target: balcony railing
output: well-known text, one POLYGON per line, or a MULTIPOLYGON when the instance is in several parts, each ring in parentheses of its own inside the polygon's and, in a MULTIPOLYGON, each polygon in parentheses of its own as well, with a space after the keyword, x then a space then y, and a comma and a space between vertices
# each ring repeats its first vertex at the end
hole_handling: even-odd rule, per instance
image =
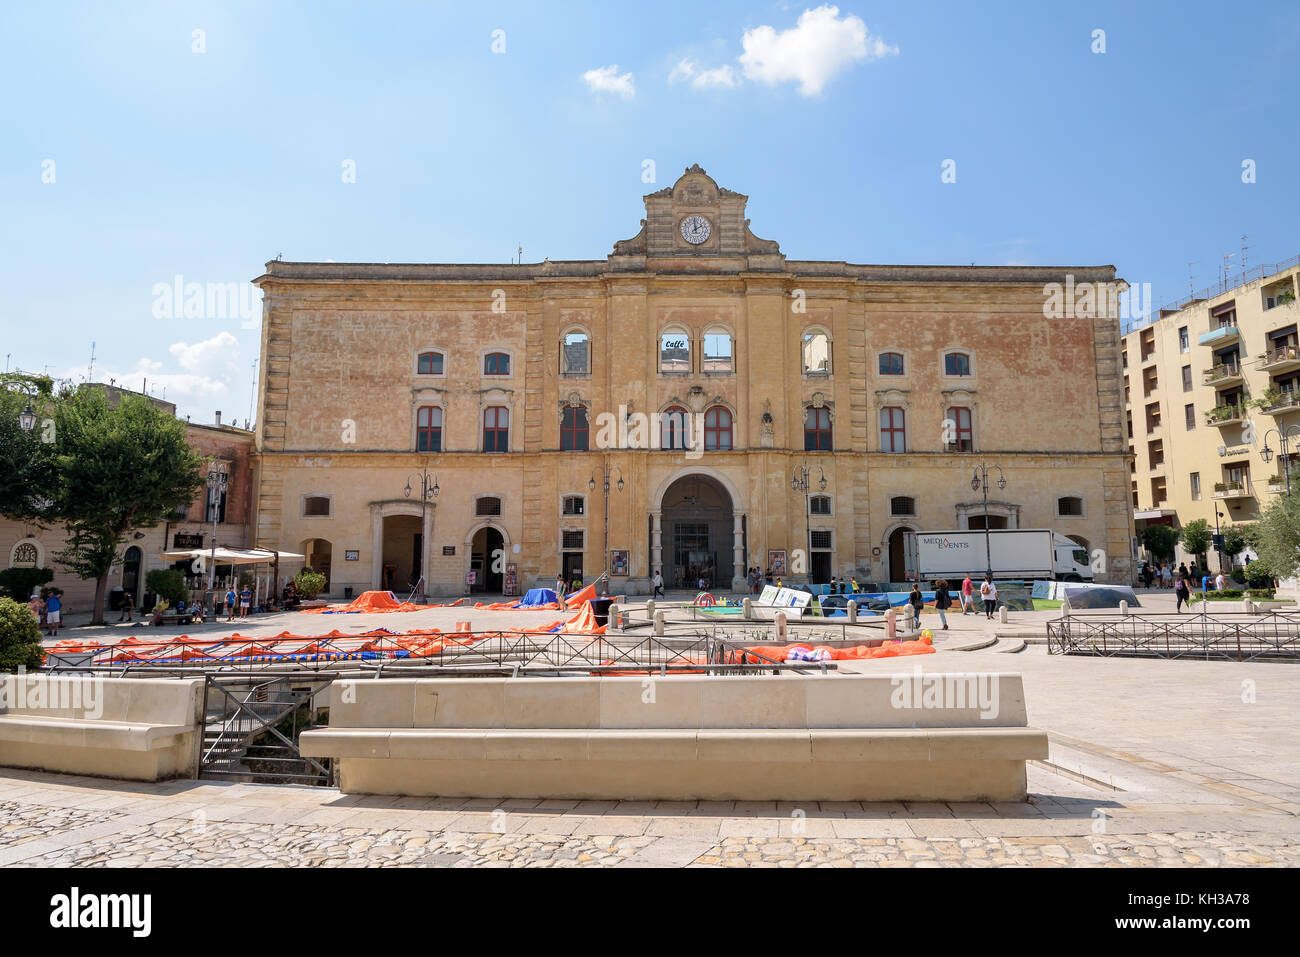
POLYGON ((1260 357, 1259 369, 1263 371, 1276 372, 1300 367, 1300 346, 1288 345, 1270 350, 1260 357))
POLYGON ((1240 380, 1242 376, 1240 365, 1234 362, 1217 364, 1204 372, 1204 384, 1208 385, 1223 382, 1240 380))
POLYGON ((1245 414, 1245 408, 1241 405, 1224 405, 1205 412, 1207 424, 1213 426, 1225 426, 1235 424, 1244 420, 1245 414))
POLYGON ((1258 406, 1264 414, 1279 416, 1293 413, 1300 410, 1300 398, 1294 389, 1276 391, 1270 390, 1258 401, 1258 406))
POLYGON ((1254 497, 1251 489, 1249 479, 1245 480, 1222 483, 1216 483, 1213 494, 1213 498, 1227 500, 1254 497))

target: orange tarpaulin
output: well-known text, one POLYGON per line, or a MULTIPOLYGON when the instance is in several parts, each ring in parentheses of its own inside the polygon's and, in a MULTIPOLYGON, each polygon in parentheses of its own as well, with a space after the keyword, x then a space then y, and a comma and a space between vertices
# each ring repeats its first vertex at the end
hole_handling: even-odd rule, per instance
POLYGON ((860 645, 844 648, 798 644, 766 646, 746 646, 745 650, 760 655, 769 660, 781 662, 792 660, 808 661, 825 660, 831 661, 873 659, 935 653, 933 646, 924 640, 911 641, 887 641, 877 647, 860 645))
POLYGON ((318 608, 302 609, 303 613, 313 614, 368 613, 387 613, 410 612, 434 608, 461 606, 465 599, 461 598, 447 604, 416 604, 397 600, 390 591, 366 591, 349 603, 318 608))
POLYGON ((575 608, 580 606, 585 602, 596 599, 598 597, 594 583, 589 585, 565 599, 565 604, 567 608, 575 608))

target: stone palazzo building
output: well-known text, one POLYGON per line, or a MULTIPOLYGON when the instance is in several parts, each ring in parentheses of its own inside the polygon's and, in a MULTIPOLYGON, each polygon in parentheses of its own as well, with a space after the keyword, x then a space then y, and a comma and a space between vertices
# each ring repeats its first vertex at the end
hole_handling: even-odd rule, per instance
POLYGON ((590 581, 608 568, 612 593, 645 592, 656 567, 671 587, 704 576, 715 589, 742 587, 747 566, 784 565, 787 582, 854 575, 861 581, 905 580, 910 567, 910 531, 984 527, 985 509, 971 476, 981 462, 1000 466, 1007 485, 991 484, 986 518, 991 527, 1049 527, 1105 556, 1104 579, 1126 581, 1130 573, 1132 521, 1117 317, 1045 318, 1045 285, 1056 282, 1116 284, 1114 267, 883 266, 786 259, 777 242, 756 237, 746 217, 747 196, 722 187, 694 165, 674 185, 647 195, 641 229, 601 260, 498 265, 269 263, 257 282, 264 291, 254 521, 256 544, 302 552, 329 577, 329 595, 380 587, 439 595, 523 590, 565 575, 590 581))

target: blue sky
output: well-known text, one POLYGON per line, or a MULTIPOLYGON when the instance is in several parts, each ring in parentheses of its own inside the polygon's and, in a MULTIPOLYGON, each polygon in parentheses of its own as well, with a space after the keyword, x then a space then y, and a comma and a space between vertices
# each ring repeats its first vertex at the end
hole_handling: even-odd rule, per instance
POLYGON ((1238 271, 1242 234, 1249 235, 1248 266, 1300 254, 1300 113, 1297 106, 1300 6, 1293 3, 933 3, 840 3, 832 11, 807 3, 268 3, 7 4, 0 13, 0 279, 0 325, 9 366, 82 378, 96 341, 95 377, 162 392, 198 421, 248 416, 257 323, 225 318, 157 318, 156 283, 233 283, 255 278, 268 260, 505 262, 522 242, 525 260, 601 258, 638 228, 642 198, 697 161, 724 186, 749 194, 753 229, 793 258, 875 263, 1114 264, 1130 283, 1150 283, 1157 304, 1186 293, 1190 260, 1198 289, 1217 280, 1224 253, 1238 271), (956 183, 940 182, 946 159, 956 161, 956 183), (1242 183, 1242 161, 1255 161, 1256 182, 1242 183), (1105 30, 1105 53, 1092 53, 1094 30, 1105 30), (656 183, 642 182, 645 160, 655 162, 656 183), (355 182, 343 182, 344 161, 355 162, 355 182), (504 31, 504 53, 493 52, 495 30, 504 31))

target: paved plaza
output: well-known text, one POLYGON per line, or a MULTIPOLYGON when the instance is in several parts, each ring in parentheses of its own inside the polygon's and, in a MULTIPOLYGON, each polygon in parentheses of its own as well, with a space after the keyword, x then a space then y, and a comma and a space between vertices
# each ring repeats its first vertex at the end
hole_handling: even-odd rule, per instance
MULTIPOLYGON (((890 674, 900 671, 1014 671, 1023 674, 1030 724, 1050 733, 1050 759, 1028 765, 1030 800, 1012 804, 645 802, 407 798, 343 795, 334 789, 185 780, 154 785, 0 769, 0 865, 175 866, 753 866, 1300 866, 1300 743, 1292 730, 1300 695, 1300 668, 1286 664, 1077 658, 1048 655, 1040 643, 1006 655, 1006 641, 974 651, 943 650, 929 657, 848 663, 845 669, 890 674)), ((365 616, 298 616, 256 620, 238 629, 244 634, 365 630, 365 616)), ((958 647, 973 633, 1008 634, 1008 627, 956 617, 956 629, 939 646, 958 647)), ((1010 629, 1032 637, 1047 613, 1019 614, 1010 629)), ((429 612, 402 616, 402 626, 429 627, 429 612)), ((399 616, 378 616, 388 628, 399 616)))

